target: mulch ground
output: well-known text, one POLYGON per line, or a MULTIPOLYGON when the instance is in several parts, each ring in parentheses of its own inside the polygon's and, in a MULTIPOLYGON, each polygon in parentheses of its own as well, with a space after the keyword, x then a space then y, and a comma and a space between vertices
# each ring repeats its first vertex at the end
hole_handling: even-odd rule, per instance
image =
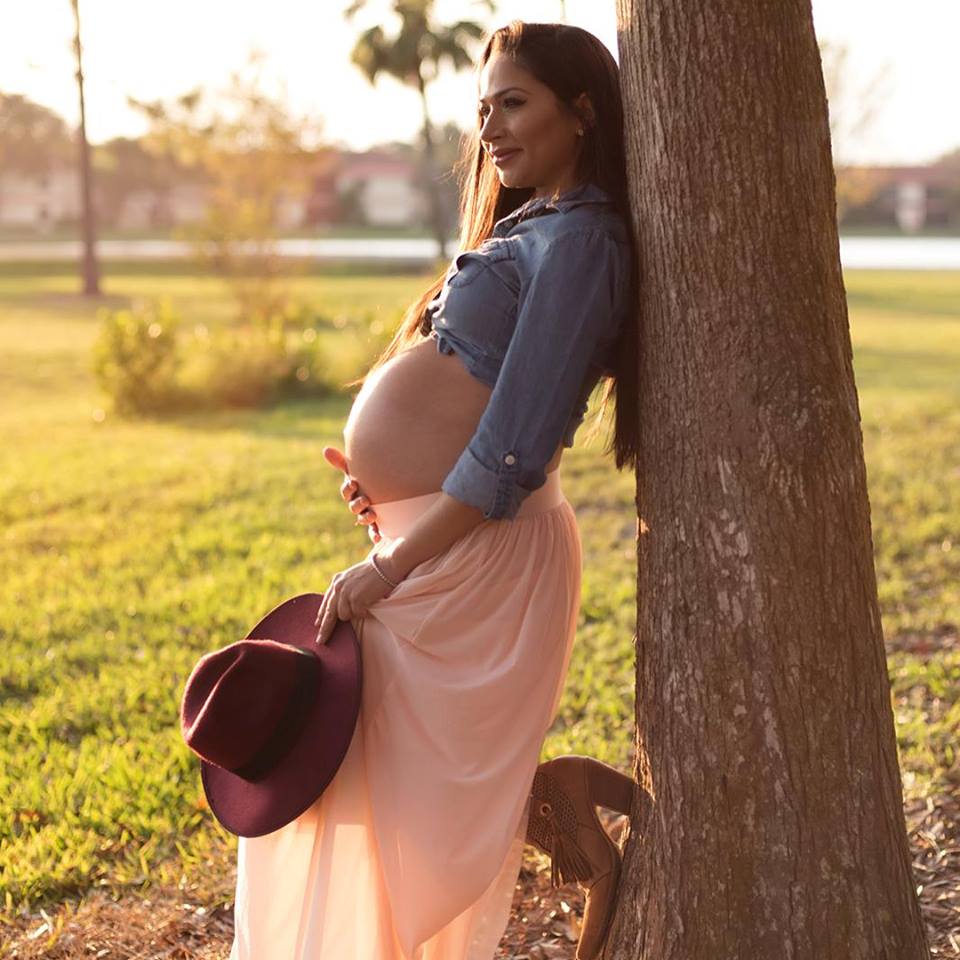
MULTIPOLYGON (((175 889, 155 889, 145 896, 128 896, 116 901, 102 891, 91 893, 77 903, 67 903, 50 913, 43 910, 6 920, 0 930, 0 956, 18 960, 204 960, 227 960, 233 932, 232 905, 209 908, 197 893, 175 889)), ((916 801, 905 810, 913 858, 913 868, 933 959, 960 958, 960 790, 932 801, 916 801)), ((549 860, 532 848, 527 848, 517 885, 510 922, 497 953, 497 960, 573 960, 583 909, 583 897, 576 883, 554 890, 550 885, 549 860)), ((619 842, 627 819, 600 809, 599 813, 614 839, 619 842)), ((219 902, 208 890, 206 902, 219 902)), ((232 897, 232 881, 226 889, 232 897)))

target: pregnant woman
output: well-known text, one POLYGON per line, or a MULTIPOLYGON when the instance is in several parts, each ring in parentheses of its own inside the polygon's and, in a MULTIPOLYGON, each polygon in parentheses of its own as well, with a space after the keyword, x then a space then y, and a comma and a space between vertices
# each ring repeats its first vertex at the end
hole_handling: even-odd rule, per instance
POLYGON ((617 401, 612 448, 618 468, 636 463, 637 447, 633 248, 627 199, 618 67, 602 43, 578 27, 515 21, 489 35, 478 65, 478 122, 464 156, 461 253, 404 316, 396 336, 363 381, 344 430, 345 454, 328 447, 324 454, 348 476, 341 490, 375 542, 364 560, 333 576, 317 615, 317 643, 326 643, 338 619, 351 621, 362 646, 363 701, 351 744, 329 787, 304 814, 272 834, 239 840, 233 960, 492 960, 507 923, 525 838, 552 854, 557 877, 582 881, 591 892, 577 957, 590 960, 602 946, 619 871, 619 850, 598 825, 595 802, 630 813, 634 783, 611 768, 585 757, 558 758, 538 767, 540 748, 559 706, 578 619, 582 553, 575 513, 562 492, 559 467, 601 378, 617 401))

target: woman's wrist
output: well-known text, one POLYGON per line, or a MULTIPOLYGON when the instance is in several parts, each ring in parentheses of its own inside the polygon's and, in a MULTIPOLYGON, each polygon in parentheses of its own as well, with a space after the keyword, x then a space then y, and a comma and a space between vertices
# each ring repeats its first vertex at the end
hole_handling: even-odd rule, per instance
POLYGON ((374 554, 380 570, 391 580, 397 583, 405 579, 412 567, 404 563, 402 549, 405 538, 397 537, 392 539, 383 548, 376 550, 374 554))
POLYGON ((443 493, 410 527, 403 536, 388 537, 376 554, 384 572, 390 579, 398 582, 404 579, 420 564, 446 550, 455 542, 467 534, 484 520, 482 511, 443 493))

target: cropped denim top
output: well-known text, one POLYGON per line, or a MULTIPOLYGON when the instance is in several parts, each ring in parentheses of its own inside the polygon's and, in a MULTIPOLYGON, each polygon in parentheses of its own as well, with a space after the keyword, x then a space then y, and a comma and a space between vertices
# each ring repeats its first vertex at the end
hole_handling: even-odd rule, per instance
POLYGON ((524 497, 546 482, 545 468, 561 440, 569 448, 587 410, 589 397, 601 376, 613 372, 611 351, 630 304, 630 250, 626 224, 605 191, 589 181, 562 193, 555 202, 546 197, 532 198, 495 224, 491 236, 476 249, 457 253, 445 275, 443 287, 427 308, 438 352, 457 355, 470 373, 493 389, 472 437, 440 487, 452 497, 481 509, 485 518, 514 518, 524 497))

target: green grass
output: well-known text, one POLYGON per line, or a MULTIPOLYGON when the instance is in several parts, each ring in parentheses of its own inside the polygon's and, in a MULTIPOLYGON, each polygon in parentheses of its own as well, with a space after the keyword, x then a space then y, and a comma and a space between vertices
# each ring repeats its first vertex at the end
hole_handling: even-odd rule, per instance
MULTIPOLYGON (((54 902, 100 885, 118 890, 228 872, 236 840, 216 824, 204 802, 196 762, 181 740, 176 716, 184 681, 200 655, 237 639, 277 600, 301 591, 326 589, 331 574, 360 558, 370 545, 337 496, 340 477, 321 457, 323 444, 340 444, 349 398, 293 403, 265 411, 233 412, 132 423, 108 415, 89 372, 89 349, 96 331, 95 309, 78 297, 73 269, 35 264, 28 270, 0 268, 0 626, 0 729, 5 745, 0 771, 0 889, 5 909, 54 902)), ((960 374, 960 273, 846 273, 862 415, 877 569, 906 790, 914 795, 958 786, 960 773, 954 746, 960 724, 960 374)), ((587 447, 582 433, 564 461, 565 491, 576 507, 585 551, 580 629, 561 710, 543 753, 586 752, 626 768, 633 751, 634 514, 632 477, 601 456, 599 438, 587 447)), ((190 322, 226 322, 231 310, 218 283, 178 265, 109 265, 103 287, 113 305, 152 295, 168 295, 190 322)), ((346 271, 298 280, 298 292, 326 314, 374 312, 391 324, 425 281, 414 275, 346 271)))

